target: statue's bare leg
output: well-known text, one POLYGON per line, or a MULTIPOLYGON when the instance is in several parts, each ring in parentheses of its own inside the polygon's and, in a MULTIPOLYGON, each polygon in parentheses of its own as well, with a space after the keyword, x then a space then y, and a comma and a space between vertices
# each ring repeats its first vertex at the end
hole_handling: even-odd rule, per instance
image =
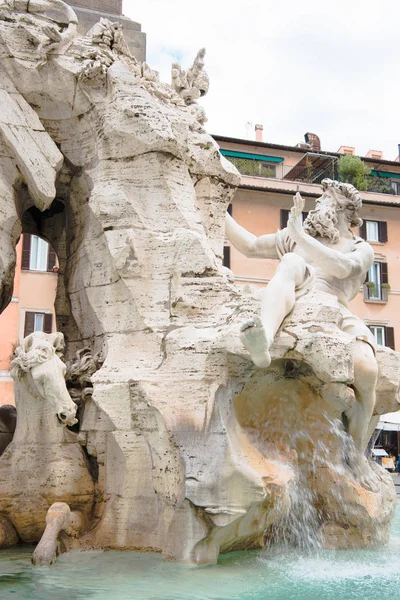
POLYGON ((244 324, 241 329, 241 339, 243 344, 249 352, 254 363, 261 368, 267 368, 271 361, 269 349, 273 342, 277 332, 285 317, 292 311, 296 298, 295 289, 303 283, 306 272, 306 263, 301 257, 291 252, 282 257, 276 272, 263 293, 261 311, 261 318, 255 317, 244 324))
POLYGON ((78 511, 71 511, 69 505, 63 502, 56 502, 50 506, 46 516, 46 527, 41 539, 36 547, 32 557, 32 564, 42 566, 48 566, 52 564, 56 561, 58 550, 58 538, 61 531, 65 531, 69 535, 76 536, 83 531, 85 524, 85 520, 83 514, 78 511))
POLYGON ((376 386, 378 375, 378 367, 374 353, 370 345, 364 341, 357 340, 355 345, 354 364, 354 387, 356 400, 352 407, 348 409, 345 413, 348 420, 348 432, 353 439, 358 454, 350 461, 350 465, 357 476, 357 478, 363 486, 372 491, 376 491, 378 484, 376 480, 376 476, 370 467, 367 459, 364 453, 367 447, 371 431, 371 424, 377 420, 372 417, 376 399, 376 386))
POLYGON ((356 401, 351 408, 346 411, 346 415, 348 419, 348 430, 354 441, 356 447, 362 454, 367 448, 369 428, 375 404, 376 396, 376 386, 378 375, 378 368, 374 352, 369 344, 357 339, 354 354, 354 385, 356 401))

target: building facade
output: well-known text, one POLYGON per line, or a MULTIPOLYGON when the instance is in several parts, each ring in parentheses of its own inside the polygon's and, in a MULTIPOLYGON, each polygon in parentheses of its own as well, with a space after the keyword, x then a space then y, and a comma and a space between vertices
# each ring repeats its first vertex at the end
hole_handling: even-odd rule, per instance
MULTIPOLYGON (((354 147, 342 146, 338 152, 321 152, 318 137, 306 133, 306 143, 292 147, 262 142, 260 132, 256 125, 257 139, 253 141, 214 136, 223 155, 235 164, 242 175, 241 184, 236 193, 231 208, 233 217, 238 223, 257 236, 285 228, 295 192, 299 191, 306 201, 305 211, 310 211, 315 205, 315 200, 322 195, 321 181, 326 177, 337 178, 337 161, 343 153, 354 154, 354 147)), ((370 151, 362 159, 370 172, 370 191, 361 192, 363 203, 361 215, 364 221, 363 227, 354 233, 368 240, 374 249, 375 261, 362 288, 349 307, 352 312, 364 320, 373 333, 378 344, 400 349, 400 271, 399 267, 400 240, 400 162, 384 160, 380 151, 370 151)), ((237 283, 265 286, 274 274, 277 264, 274 260, 249 259, 241 254, 226 241, 225 263, 233 272, 237 283)))
POLYGON ((47 242, 36 236, 27 234, 22 236, 17 248, 17 258, 12 301, 0 316, 0 405, 14 403, 13 381, 10 375, 11 362, 14 350, 18 344, 25 336, 34 331, 42 331, 50 333, 56 330, 55 323, 54 303, 56 293, 58 264, 56 255, 47 242))

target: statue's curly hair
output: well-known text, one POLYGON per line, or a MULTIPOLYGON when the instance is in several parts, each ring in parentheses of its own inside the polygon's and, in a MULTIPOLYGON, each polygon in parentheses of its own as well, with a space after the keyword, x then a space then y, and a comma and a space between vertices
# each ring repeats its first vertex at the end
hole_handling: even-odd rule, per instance
POLYGON ((354 227, 362 225, 362 220, 359 216, 357 211, 362 207, 362 201, 359 192, 353 185, 328 179, 324 179, 321 183, 324 191, 324 195, 316 201, 316 208, 310 211, 304 223, 304 230, 310 235, 314 237, 319 236, 329 238, 331 242, 336 243, 339 239, 339 233, 335 226, 337 222, 336 212, 338 208, 344 209, 350 226, 354 227))

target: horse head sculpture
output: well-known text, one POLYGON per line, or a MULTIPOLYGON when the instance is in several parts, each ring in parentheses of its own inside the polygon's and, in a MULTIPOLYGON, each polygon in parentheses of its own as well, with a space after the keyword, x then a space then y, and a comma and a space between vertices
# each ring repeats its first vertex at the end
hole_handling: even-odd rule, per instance
POLYGON ((46 423, 46 428, 41 427, 46 438, 50 428, 54 430, 54 425, 65 426, 71 426, 77 422, 76 415, 77 406, 72 400, 68 392, 65 381, 66 366, 60 357, 64 348, 64 339, 61 333, 48 334, 41 332, 33 332, 24 339, 22 343, 16 350, 14 359, 12 363, 12 375, 15 381, 15 396, 18 414, 18 420, 14 440, 21 438, 25 441, 31 437, 32 425, 36 424, 36 437, 38 433, 38 415, 42 424, 46 423))
POLYGON ((17 422, 13 440, 7 447, 0 461, 0 548, 15 544, 19 539, 25 542, 39 542, 33 555, 34 564, 48 565, 55 561, 58 549, 58 536, 62 530, 68 537, 78 537, 86 531, 91 521, 95 492, 93 479, 88 469, 87 459, 75 433, 68 431, 67 426, 75 425, 77 406, 69 395, 65 379, 67 367, 61 359, 64 348, 64 338, 62 333, 47 334, 42 332, 34 332, 26 337, 16 351, 12 366, 12 375, 15 381, 15 398, 17 410, 17 422))

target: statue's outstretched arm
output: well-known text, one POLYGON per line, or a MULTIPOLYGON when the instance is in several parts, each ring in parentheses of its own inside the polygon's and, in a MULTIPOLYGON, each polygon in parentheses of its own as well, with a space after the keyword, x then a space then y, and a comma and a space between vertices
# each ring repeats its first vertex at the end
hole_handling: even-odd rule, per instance
POLYGON ((301 213, 304 208, 304 201, 298 192, 294 199, 294 206, 292 209, 287 228, 290 236, 301 250, 302 255, 306 262, 317 267, 331 276, 341 279, 358 276, 362 273, 366 273, 374 261, 374 255, 372 247, 366 242, 360 243, 355 251, 348 253, 342 253, 325 246, 304 231, 301 218, 301 213))
POLYGON ((232 217, 227 212, 226 217, 226 235, 234 247, 247 257, 260 258, 268 258, 279 259, 276 247, 276 234, 268 234, 258 237, 248 231, 236 223, 232 217))

